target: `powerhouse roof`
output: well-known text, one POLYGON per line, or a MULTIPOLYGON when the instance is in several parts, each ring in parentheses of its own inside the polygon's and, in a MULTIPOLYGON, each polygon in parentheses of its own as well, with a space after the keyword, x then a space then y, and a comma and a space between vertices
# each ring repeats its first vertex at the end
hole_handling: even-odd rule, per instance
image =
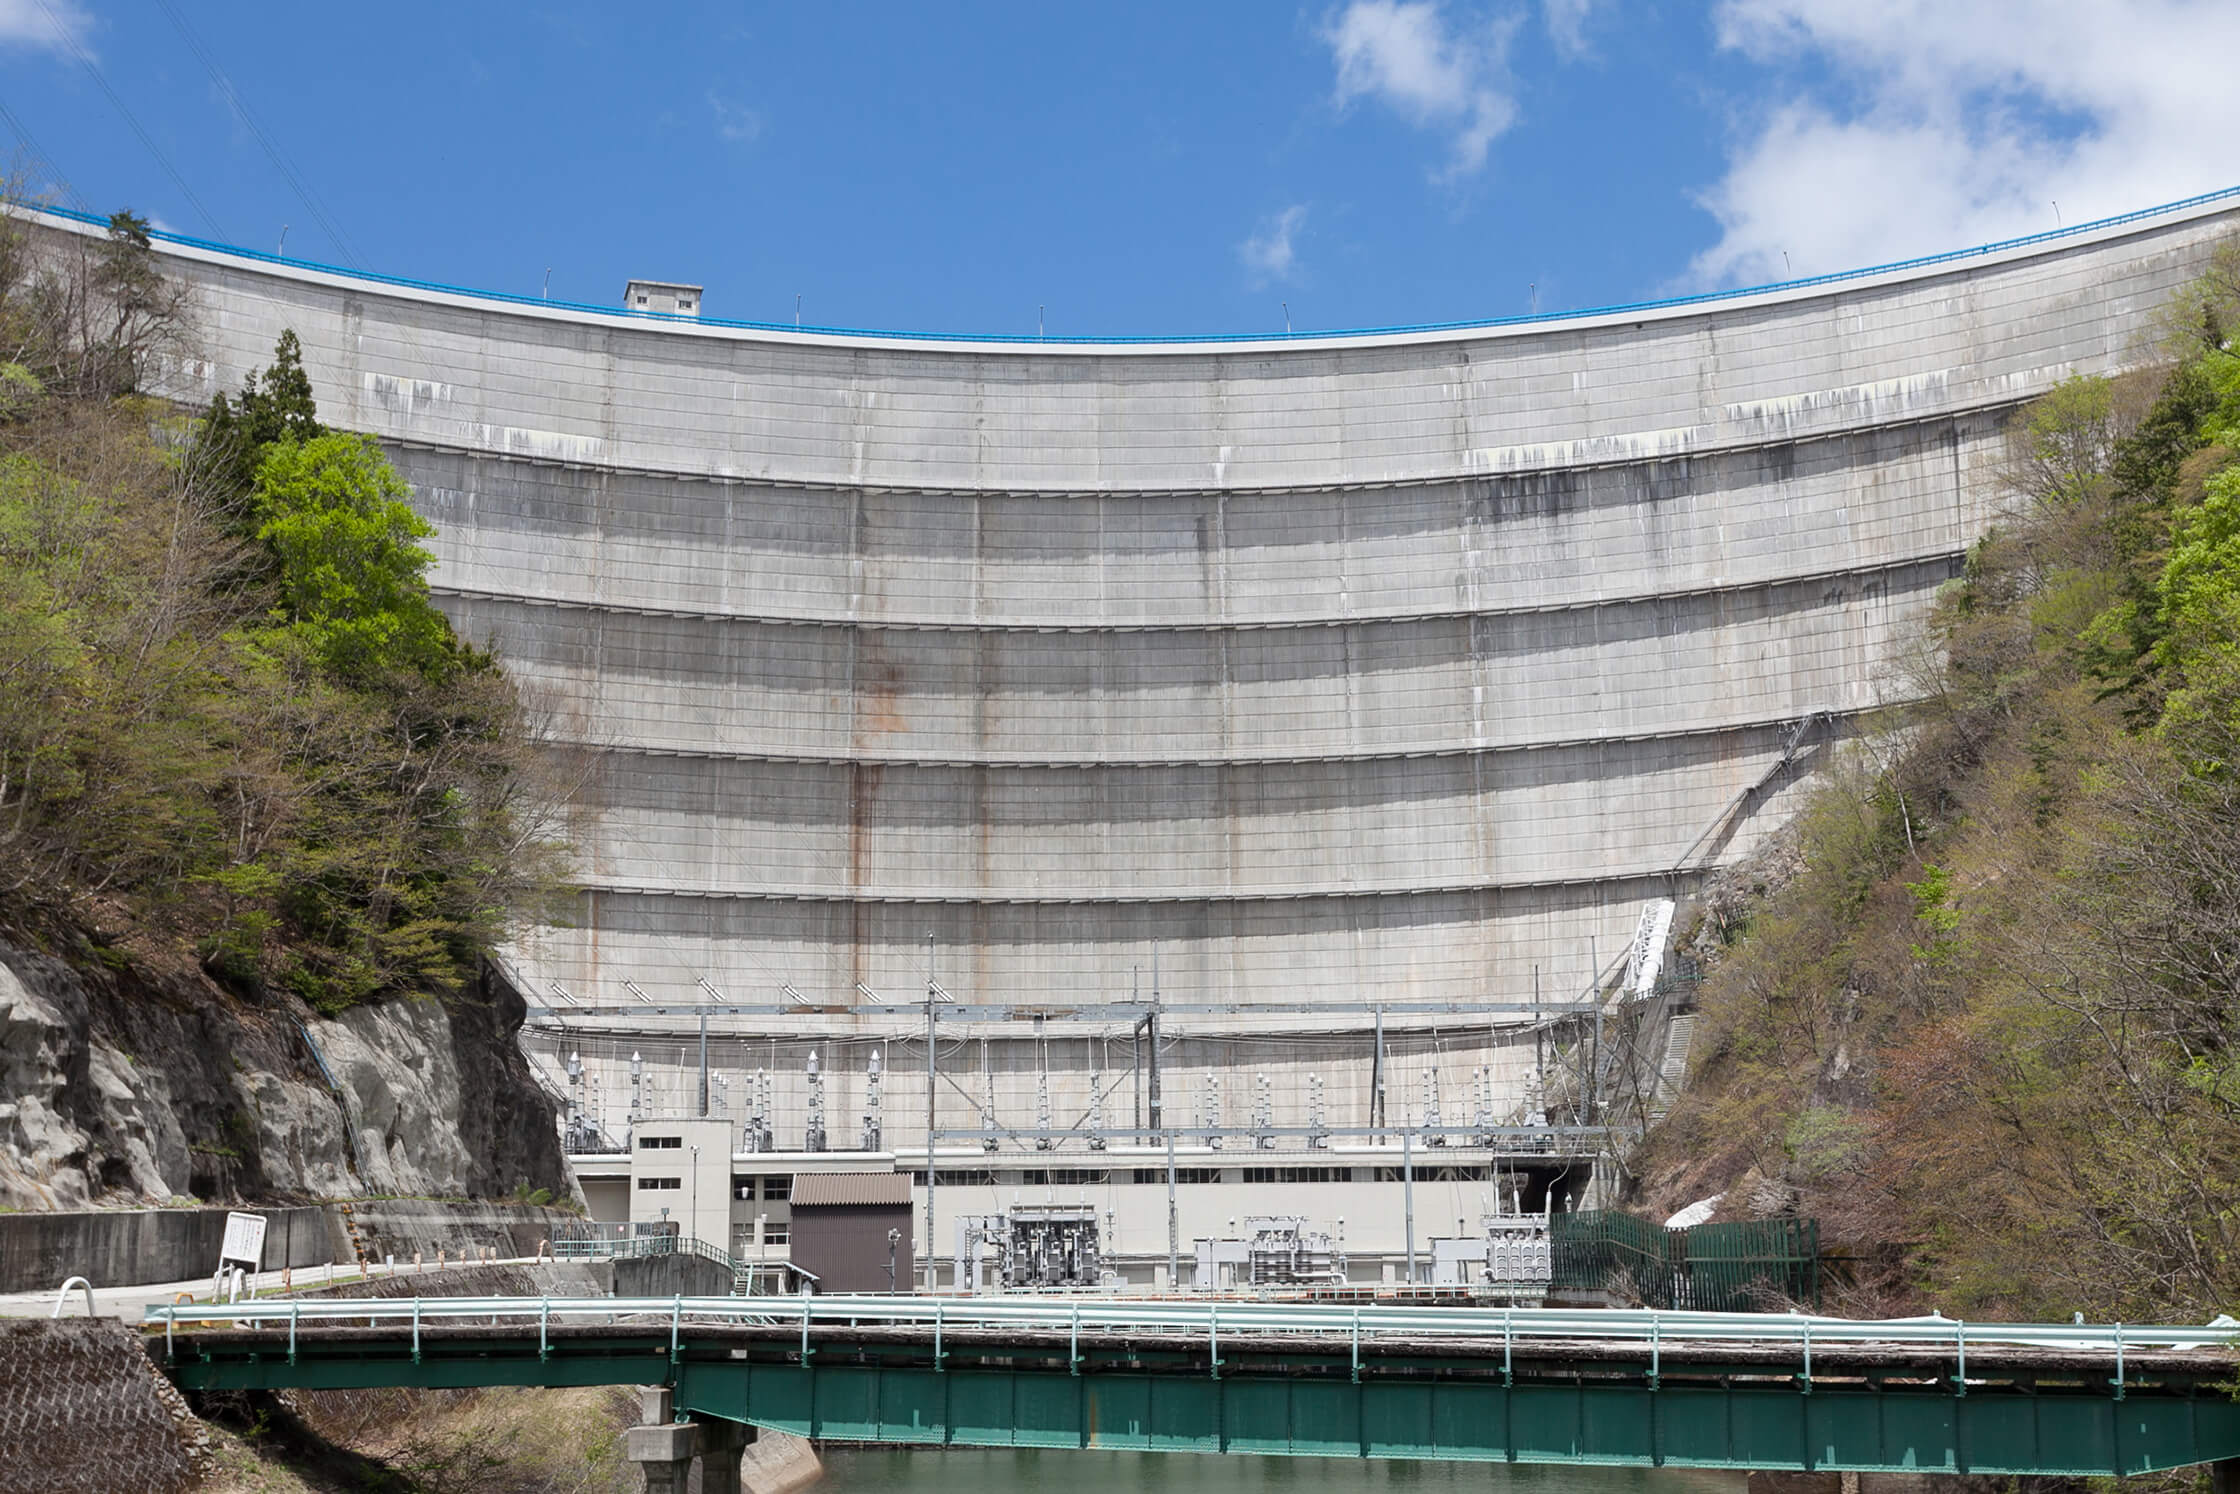
POLYGON ((911 1181, 906 1174, 863 1171, 797 1174, 790 1199, 793 1207, 899 1205, 906 1208, 912 1204, 911 1181))

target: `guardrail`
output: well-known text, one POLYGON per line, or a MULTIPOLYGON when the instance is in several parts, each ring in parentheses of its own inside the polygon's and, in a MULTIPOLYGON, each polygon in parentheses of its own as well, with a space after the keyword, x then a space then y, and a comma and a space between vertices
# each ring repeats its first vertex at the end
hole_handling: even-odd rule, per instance
POLYGON ((1953 1353, 1958 1383, 1965 1384, 1970 1349, 2037 1349, 2102 1355, 2111 1361, 2120 1393, 2126 1354, 2152 1350, 2210 1350, 2240 1346, 2240 1324, 2224 1318, 2205 1326, 1973 1323, 1939 1317, 1875 1320, 1787 1315, 1674 1311, 1457 1308, 1108 1299, 1007 1299, 830 1295, 790 1298, 779 1308, 768 1298, 423 1298, 148 1305, 146 1325, 164 1325, 168 1351, 179 1326, 288 1330, 291 1355, 302 1325, 346 1322, 411 1324, 416 1351, 422 1323, 477 1321, 538 1326, 541 1352, 554 1322, 646 1320, 668 1326, 674 1349, 685 1323, 799 1326, 805 1340, 814 1325, 925 1328, 938 1335, 956 1329, 1068 1334, 1076 1343, 1084 1331, 1204 1336, 1217 1359, 1222 1335, 1278 1335, 1352 1345, 1357 1364, 1361 1347, 1385 1341, 1440 1339, 1503 1346, 1503 1354, 1560 1344, 1574 1356, 1581 1342, 1649 1348, 1653 1366, 1668 1348, 1689 1345, 1764 1346, 1796 1350, 1809 1380, 1814 1350, 1846 1345, 1922 1348, 1953 1353))

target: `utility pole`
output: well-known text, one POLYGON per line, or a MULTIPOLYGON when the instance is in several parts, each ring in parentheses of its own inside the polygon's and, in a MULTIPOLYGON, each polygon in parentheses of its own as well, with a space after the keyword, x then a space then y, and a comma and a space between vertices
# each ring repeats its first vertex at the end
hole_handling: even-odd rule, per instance
MULTIPOLYGON (((1369 1124, 1373 1127, 1382 1127, 1385 1119, 1385 1097, 1383 1019, 1381 1005, 1375 1011, 1375 1039, 1372 1065, 1369 1124)), ((1381 1132, 1373 1137, 1374 1144, 1382 1145, 1383 1138, 1381 1132)))
POLYGON ((1171 1133, 1164 1133, 1167 1193, 1168 1289, 1170 1294, 1178 1292, 1178 1217, 1176 1191, 1176 1171, 1173 1138, 1171 1133))
POLYGON ((928 1082, 925 1132, 927 1192, 925 1284, 928 1291, 934 1290, 936 1283, 935 1191, 937 1184, 935 1132, 937 1069, 936 1050, 936 1004, 938 988, 934 976, 935 936, 929 932, 926 995, 926 1049, 928 1082))
POLYGON ((1402 1131, 1403 1147, 1403 1170, 1407 1283, 1412 1286, 1416 1280, 1416 1261, 1413 1196, 1412 1153, 1413 1128, 1404 1124, 1402 1131))
POLYGON ((1164 1128, 1161 1098, 1161 1066, 1159 1048, 1158 1014, 1161 1000, 1158 944, 1153 944, 1151 1008, 1143 1020, 1147 1030, 1149 1054, 1148 1122, 1164 1143, 1167 1196, 1168 1290, 1171 1295, 1178 1292, 1179 1235, 1174 1142, 1172 1134, 1164 1128))
POLYGON ((1155 945, 1153 953, 1153 967, 1151 1005, 1143 1020, 1147 1038, 1148 1060, 1148 1119, 1151 1130, 1156 1134, 1163 1132, 1162 1091, 1159 1021, 1160 998, 1158 950, 1155 945))
POLYGON ((1536 963, 1533 968, 1533 1028, 1535 1043, 1535 1060, 1534 1071, 1544 1084, 1544 1036, 1542 1028, 1540 981, 1540 966, 1536 963))
POLYGON ((1594 1002, 1594 1030, 1589 1075, 1585 1088, 1583 1122, 1593 1124, 1599 1112, 1599 1092, 1602 1074, 1603 1002, 1598 955, 1594 939, 1590 936, 1591 985, 1594 1002))
MULTIPOLYGON (((1136 1142, 1140 1144, 1144 1127, 1141 1050, 1142 1044, 1142 1020, 1140 1016, 1131 1032, 1131 1084, 1133 1099, 1132 1120, 1136 1142)), ((1131 1005, 1140 1006, 1140 965, 1131 969, 1131 1005)))

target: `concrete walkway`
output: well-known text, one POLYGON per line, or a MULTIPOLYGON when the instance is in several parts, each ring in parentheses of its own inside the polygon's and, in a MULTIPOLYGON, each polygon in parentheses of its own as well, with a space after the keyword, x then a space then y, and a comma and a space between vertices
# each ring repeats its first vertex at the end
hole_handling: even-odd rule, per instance
MULTIPOLYGON (((172 1303, 184 1293, 204 1303, 213 1299, 211 1276, 195 1280, 106 1287, 96 1284, 93 1291, 93 1309, 96 1316, 122 1318, 134 1324, 142 1320, 147 1305, 172 1303)), ((254 1274, 245 1280, 243 1294, 275 1295, 283 1293, 283 1277, 289 1278, 295 1291, 317 1290, 331 1284, 345 1285, 365 1279, 355 1266, 303 1267, 288 1273, 276 1270, 254 1274)), ((482 1261, 452 1261, 440 1268, 431 1263, 418 1268, 400 1262, 393 1273, 385 1266, 375 1265, 370 1278, 379 1282, 393 1275, 404 1278, 495 1265, 535 1265, 538 1257, 482 1261)), ((54 1313, 58 1290, 0 1295, 0 1317, 46 1317, 54 1313)), ((82 1317, 86 1312, 85 1292, 74 1287, 64 1301, 63 1316, 82 1317)))

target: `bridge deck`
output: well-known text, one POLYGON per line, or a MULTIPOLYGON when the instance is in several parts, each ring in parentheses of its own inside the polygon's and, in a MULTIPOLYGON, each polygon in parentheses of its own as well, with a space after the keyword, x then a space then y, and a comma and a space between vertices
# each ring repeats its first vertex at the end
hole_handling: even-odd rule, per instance
MULTIPOLYGON (((1594 1338, 1505 1341, 1497 1330, 1482 1337, 1418 1337, 1384 1334, 1362 1342, 1363 1369, 1437 1363, 1460 1373, 1508 1365, 1514 1376, 1613 1377, 1694 1373, 1795 1378, 1803 1373, 1795 1346, 1752 1342, 1594 1338)), ((1076 1352, 1103 1362, 1168 1360, 1208 1366, 1209 1335, 1120 1330, 1085 1325, 1077 1335, 1062 1330, 943 1327, 940 1346, 945 1356, 974 1353, 1013 1356, 1076 1352)), ((1847 1379, 1945 1381, 1957 1372, 1953 1347, 1866 1339, 1817 1346, 1811 1356, 1815 1384, 1847 1379)), ((1969 1347, 1968 1384, 2030 1383, 2051 1378, 2111 1377, 2117 1365, 2106 1350, 1989 1343, 1969 1347)), ((808 1336, 812 1357, 838 1351, 899 1357, 886 1351, 915 1349, 930 1364, 936 1333, 931 1325, 811 1323, 808 1336)), ((1309 1362, 1351 1355, 1348 1338, 1245 1332, 1221 1333, 1217 1349, 1223 1361, 1309 1362)), ((2129 1390, 2163 1382, 2230 1378, 2234 1366, 2211 1350, 2142 1349, 2123 1356, 2129 1390)), ((798 1323, 715 1321, 686 1315, 682 1333, 696 1349, 775 1345, 798 1352, 803 1337, 798 1323)), ((386 1355, 413 1339, 398 1328, 323 1322, 299 1328, 299 1352, 386 1355)), ((572 1344, 655 1342, 668 1353, 669 1314, 639 1314, 599 1327, 554 1322, 541 1337, 558 1351, 572 1344)), ((214 1359, 268 1355, 276 1342, 271 1328, 212 1328, 177 1335, 176 1355, 214 1359)), ((423 1355, 439 1354, 448 1345, 521 1345, 541 1342, 535 1323, 475 1327, 430 1320, 419 1331, 423 1355)))
POLYGON ((2240 1407, 2222 1387, 2233 1375, 2227 1331, 1906 1322, 1878 1324, 1774 1316, 1302 1307, 1271 1304, 849 1298, 677 1300, 445 1299, 150 1310, 151 1350, 181 1385, 216 1387, 669 1384, 683 1410, 835 1440, 1796 1469, 1828 1468, 2111 1475, 2240 1457, 2240 1407))

